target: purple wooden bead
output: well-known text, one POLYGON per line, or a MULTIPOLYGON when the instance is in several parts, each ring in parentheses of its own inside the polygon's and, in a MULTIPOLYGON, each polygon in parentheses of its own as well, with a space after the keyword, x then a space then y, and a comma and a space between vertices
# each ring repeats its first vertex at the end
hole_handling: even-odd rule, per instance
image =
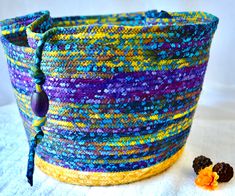
POLYGON ((47 94, 43 91, 41 92, 34 92, 31 98, 31 107, 35 115, 40 117, 44 117, 46 115, 49 108, 49 102, 47 94))

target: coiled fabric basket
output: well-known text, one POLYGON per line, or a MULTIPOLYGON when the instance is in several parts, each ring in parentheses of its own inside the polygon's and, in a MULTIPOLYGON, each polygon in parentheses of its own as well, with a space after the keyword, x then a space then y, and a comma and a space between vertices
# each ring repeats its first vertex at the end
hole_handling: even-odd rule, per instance
POLYGON ((74 184, 89 185, 110 185, 128 183, 149 177, 163 171, 173 164, 180 156, 186 143, 201 90, 208 61, 211 42, 218 23, 218 18, 210 14, 202 12, 174 12, 170 13, 153 11, 99 16, 87 16, 52 18, 47 10, 25 16, 1 21, 2 41, 6 53, 10 76, 19 109, 30 145, 28 175, 32 177, 34 160, 34 152, 36 148, 35 163, 45 173, 61 181, 74 184), (32 110, 31 96, 35 92, 39 94, 43 92, 49 98, 49 109, 45 117, 47 98, 43 99, 45 103, 40 105, 39 109, 45 110, 42 115, 35 115, 32 110))

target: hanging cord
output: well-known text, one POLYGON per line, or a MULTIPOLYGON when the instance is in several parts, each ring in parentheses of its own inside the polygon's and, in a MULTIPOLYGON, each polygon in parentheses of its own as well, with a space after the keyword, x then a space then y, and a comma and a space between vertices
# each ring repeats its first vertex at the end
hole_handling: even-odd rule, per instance
POLYGON ((43 131, 42 130, 42 126, 44 126, 46 122, 46 116, 49 106, 49 102, 48 97, 44 90, 43 90, 42 86, 45 82, 45 76, 41 69, 41 65, 42 51, 46 40, 44 36, 44 39, 39 40, 36 51, 35 58, 35 63, 31 68, 31 75, 35 84, 35 90, 32 95, 31 99, 31 103, 32 111, 34 112, 35 116, 32 125, 34 127, 35 131, 35 135, 31 137, 30 143, 30 147, 29 151, 28 160, 27 172, 26 176, 30 185, 32 186, 33 184, 34 162, 35 153, 37 145, 40 143, 44 135, 43 131))
POLYGON ((34 119, 34 121, 33 126, 35 127, 36 135, 31 139, 30 143, 30 147, 28 159, 27 173, 26 176, 30 185, 32 186, 33 185, 33 181, 34 165, 34 161, 35 151, 37 146, 41 141, 44 135, 43 131, 42 131, 41 127, 44 126, 44 125, 46 121, 46 117, 44 117, 42 118, 34 119))

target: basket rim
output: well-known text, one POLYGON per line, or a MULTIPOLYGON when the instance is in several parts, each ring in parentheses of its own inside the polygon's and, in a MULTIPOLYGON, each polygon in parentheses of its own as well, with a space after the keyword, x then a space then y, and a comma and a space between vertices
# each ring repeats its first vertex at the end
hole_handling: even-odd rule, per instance
MULTIPOLYGON (((80 18, 82 20, 101 17, 106 18, 110 17, 114 18, 119 16, 130 15, 134 15, 145 16, 147 12, 157 12, 156 10, 132 12, 127 13, 107 14, 100 15, 78 16, 73 16, 51 17, 49 10, 45 10, 25 15, 0 21, 0 25, 2 36, 1 35, 2 42, 11 47, 19 48, 24 49, 34 49, 33 47, 27 46, 20 46, 10 42, 6 37, 8 35, 17 33, 26 32, 27 36, 27 39, 41 40, 50 35, 50 39, 55 35, 65 34, 70 35, 82 34, 87 33, 87 37, 92 37, 92 32, 89 36, 90 31, 89 28, 90 26, 102 35, 107 35, 108 33, 119 34, 121 33, 117 31, 119 31, 121 27, 123 31, 122 34, 133 35, 139 32, 143 34, 148 33, 156 33, 163 32, 164 28, 171 27, 171 29, 182 27, 196 26, 200 25, 204 26, 211 25, 216 27, 219 21, 218 17, 206 12, 201 11, 179 12, 167 12, 174 17, 172 18, 155 18, 157 17, 149 18, 154 21, 150 23, 145 23, 148 25, 137 25, 135 26, 99 23, 84 25, 54 26, 57 22, 62 20, 69 21, 75 20, 80 18), (37 32, 37 27, 43 24, 45 22, 49 22, 50 27, 41 33, 42 32, 37 32), (26 25, 21 23, 26 21, 26 25), (27 20, 30 22, 27 24, 27 20)), ((215 27, 213 31, 217 30, 215 27)))

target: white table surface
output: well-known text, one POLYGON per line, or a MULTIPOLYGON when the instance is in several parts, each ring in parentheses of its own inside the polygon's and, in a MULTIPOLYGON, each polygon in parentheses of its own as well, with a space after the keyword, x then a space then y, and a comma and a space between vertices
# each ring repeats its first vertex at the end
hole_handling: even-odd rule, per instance
POLYGON ((0 107, 0 195, 20 195, 25 196, 30 195, 54 195, 58 196, 62 195, 76 195, 80 196, 84 195, 105 196, 120 196, 125 195, 132 196, 173 195, 187 195, 191 196, 196 195, 218 195, 229 196, 235 195, 235 177, 228 183, 220 184, 218 190, 214 191, 208 191, 198 188, 194 183, 195 175, 192 169, 192 162, 195 157, 202 154, 211 158, 215 162, 224 161, 230 163, 235 169, 235 90, 227 88, 226 90, 222 89, 218 91, 214 90, 203 92, 194 120, 190 135, 187 142, 186 148, 181 158, 169 169, 165 172, 157 176, 138 182, 126 185, 103 187, 85 187, 67 184, 59 182, 41 172, 38 168, 35 169, 34 178, 34 187, 29 186, 25 177, 27 160, 28 148, 26 137, 22 123, 16 104, 13 104, 0 107))

